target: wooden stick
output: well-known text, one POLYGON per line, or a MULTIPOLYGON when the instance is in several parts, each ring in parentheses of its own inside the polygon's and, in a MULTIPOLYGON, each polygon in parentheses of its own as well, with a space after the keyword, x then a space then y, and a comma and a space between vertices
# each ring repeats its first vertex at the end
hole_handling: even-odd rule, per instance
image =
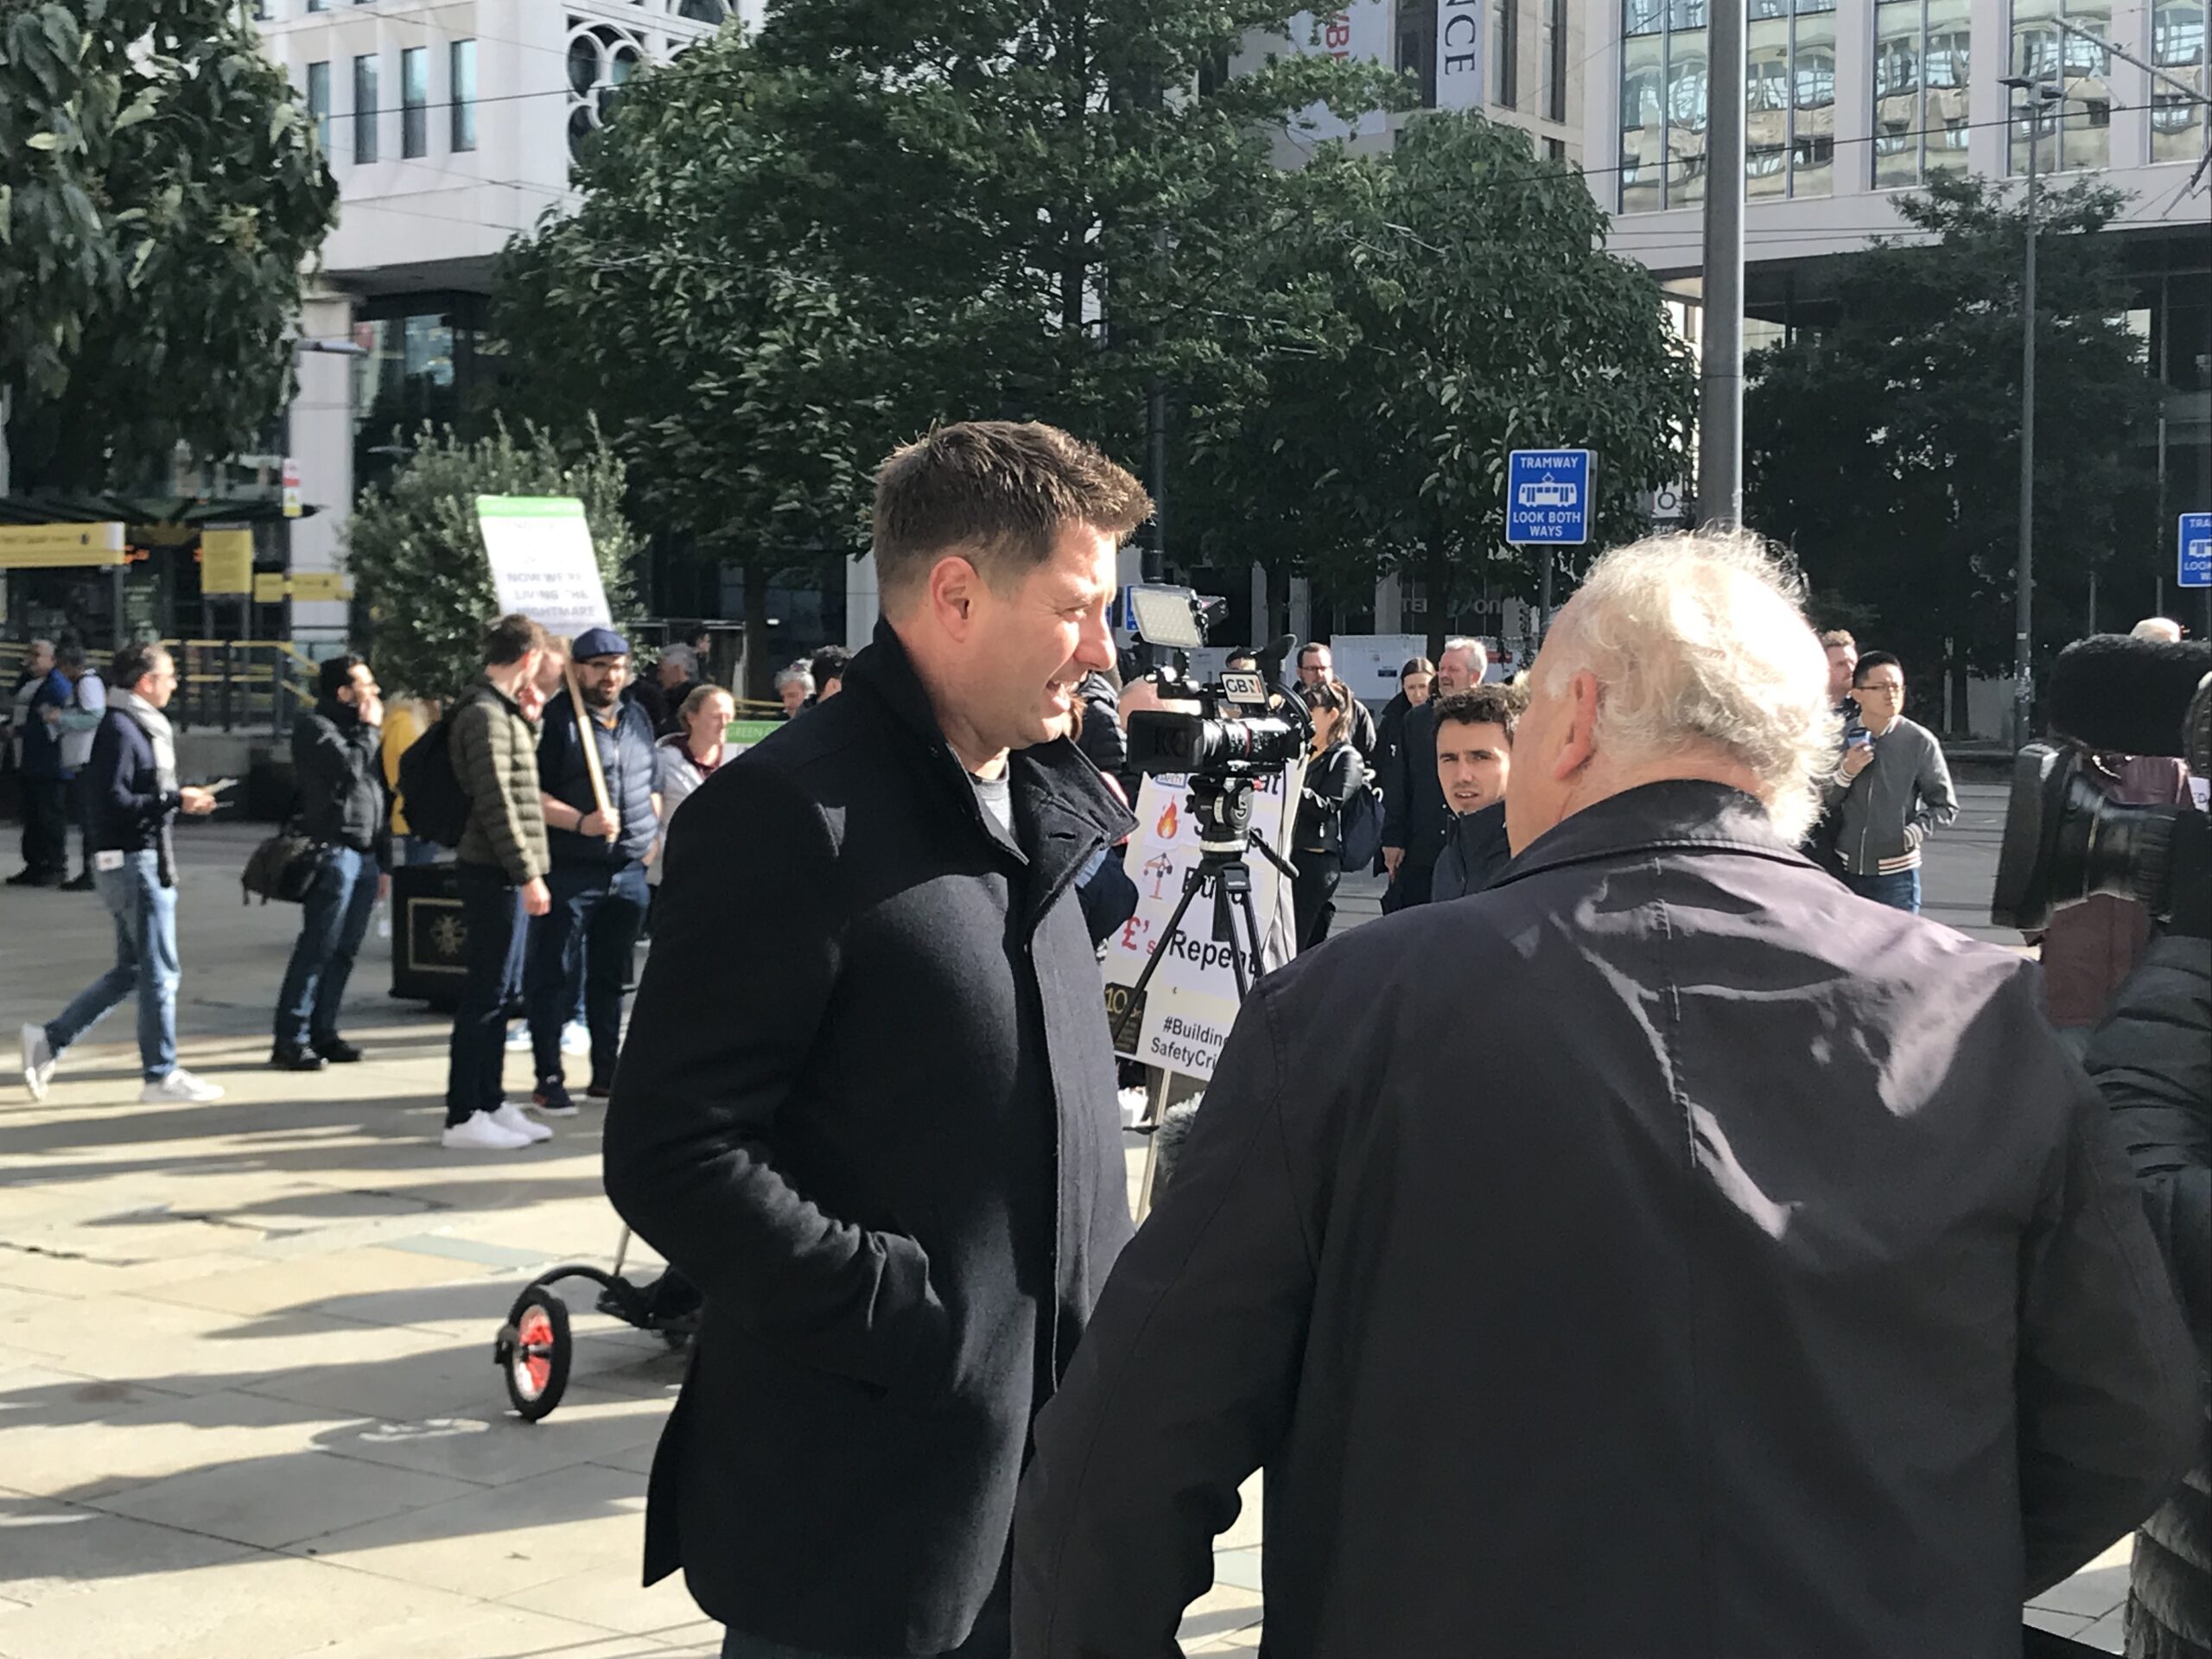
POLYGON ((606 824, 605 838, 611 845, 618 837, 620 830, 609 801, 591 716, 583 699, 572 658, 564 664, 564 680, 576 717, 579 738, 582 743, 596 808, 606 824))

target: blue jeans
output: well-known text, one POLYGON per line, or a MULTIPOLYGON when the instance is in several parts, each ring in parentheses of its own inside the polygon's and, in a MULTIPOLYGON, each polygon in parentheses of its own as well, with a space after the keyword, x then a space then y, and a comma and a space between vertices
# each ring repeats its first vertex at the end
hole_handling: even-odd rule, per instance
POLYGON ((175 932, 175 888, 160 885, 156 851, 124 853, 120 868, 95 870, 95 887, 115 920, 116 965, 83 990, 45 1030, 48 1042, 57 1056, 105 1014, 135 992, 137 998, 137 1033, 143 1078, 156 1082, 177 1068, 174 1017, 180 969, 175 932))
POLYGON ((644 865, 634 862, 619 867, 586 863, 556 866, 549 877, 552 908, 534 931, 525 987, 537 1078, 565 1080, 560 1047, 562 1029, 582 992, 590 1038, 592 1082, 611 1082, 618 1057, 624 980, 644 920, 650 894, 644 865))
POLYGON ((394 867, 411 867, 436 862, 441 851, 440 844, 423 836, 410 835, 394 835, 391 838, 394 867))
POLYGON ((1841 876, 1845 886, 1859 895, 1916 915, 1922 907, 1921 870, 1916 868, 1888 874, 1859 875, 1847 872, 1841 876))
POLYGON ((346 984, 374 908, 380 870, 374 855, 342 846, 325 845, 315 850, 316 872, 302 906, 302 926, 280 989, 276 1012, 275 1040, 278 1045, 295 1048, 326 1045, 336 1039, 338 1017, 346 984))
POLYGON ((455 868, 463 921, 466 980, 452 1028, 447 1102, 448 1125, 462 1123, 477 1112, 496 1110, 504 1099, 505 1030, 512 961, 524 935, 525 921, 520 890, 510 882, 503 868, 463 861, 455 868))

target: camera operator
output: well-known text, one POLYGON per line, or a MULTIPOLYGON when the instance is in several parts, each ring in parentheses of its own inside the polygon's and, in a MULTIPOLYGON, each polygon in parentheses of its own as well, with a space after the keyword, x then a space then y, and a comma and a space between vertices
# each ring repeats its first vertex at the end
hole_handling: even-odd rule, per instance
POLYGON ((1341 877, 1341 820, 1344 805, 1366 782, 1366 768, 1352 741, 1354 698, 1342 681, 1306 685, 1302 694, 1313 727, 1306 772, 1294 823, 1293 858, 1299 872, 1292 888, 1297 949, 1308 950, 1327 938, 1334 914, 1332 898, 1341 877))
POLYGON ((1022 1659, 1151 1659, 1163 1653, 1254 1469, 1267 1471, 1266 1650, 1281 1659, 1450 1655, 1933 1659, 2019 1652, 2022 1602, 2077 1568, 2154 1506, 2190 1452, 2196 1413, 2194 1357, 2097 1093, 2056 1046, 2028 965, 2012 952, 1846 894, 1795 853, 1834 738, 1818 647, 1783 567, 1747 538, 1656 538, 1598 560, 1541 648, 1506 796, 1514 863, 1485 893, 1385 918, 1265 978, 1238 1014, 1173 1184, 1116 1268, 1060 1394, 1041 1415, 1015 1533, 1014 1634, 1022 1659))

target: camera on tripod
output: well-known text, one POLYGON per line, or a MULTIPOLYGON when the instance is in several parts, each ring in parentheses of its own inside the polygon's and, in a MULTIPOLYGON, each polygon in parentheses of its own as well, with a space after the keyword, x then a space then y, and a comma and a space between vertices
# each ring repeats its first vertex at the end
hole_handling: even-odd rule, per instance
MULTIPOLYGON (((1271 692, 1266 673, 1225 671, 1215 684, 1192 683, 1171 664, 1159 672, 1162 696, 1198 702, 1198 713, 1164 709, 1135 711, 1129 717, 1127 734, 1131 766, 1148 775, 1182 774, 1220 779, 1252 777, 1280 770, 1302 755, 1312 731, 1302 703, 1271 692)), ((1204 599, 1188 588, 1147 584, 1129 589, 1132 623, 1138 635, 1157 652, 1179 653, 1202 648, 1210 623, 1218 619, 1224 601, 1204 599)))

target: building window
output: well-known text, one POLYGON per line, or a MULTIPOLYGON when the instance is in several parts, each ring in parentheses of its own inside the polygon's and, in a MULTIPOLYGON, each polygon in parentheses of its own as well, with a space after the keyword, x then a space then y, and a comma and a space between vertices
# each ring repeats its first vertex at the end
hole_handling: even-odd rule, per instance
POLYGON ((1495 103, 1509 110, 1518 106, 1518 31, 1520 0, 1493 0, 1495 12, 1494 37, 1497 67, 1495 103))
POLYGON ((1547 19, 1545 26, 1546 92, 1543 116, 1550 121, 1563 123, 1567 119, 1568 47, 1568 0, 1547 0, 1547 19))
MULTIPOLYGON (((1624 213, 1690 206, 1705 194, 1707 61, 1707 0, 1624 0, 1620 209, 1624 213)), ((1835 0, 1748 0, 1745 77, 1746 193, 1754 198, 1828 195, 1833 190, 1835 90, 1835 0)))
POLYGON ((332 156, 331 86, 331 65, 327 60, 309 63, 307 67, 307 105, 322 156, 327 162, 332 156))
POLYGON ((1970 0, 1880 0, 1877 11, 1873 78, 1874 131, 1872 179, 1877 189, 1915 187, 1936 171, 1965 169, 1969 134, 1970 0))
POLYGON ((1401 7, 1397 12, 1396 69, 1413 81, 1421 108, 1437 107, 1437 11, 1433 6, 1401 7))
POLYGON ((328 10, 329 0, 306 0, 305 10, 309 14, 324 12, 328 10))
POLYGON ((476 149, 477 43, 474 39, 453 41, 449 48, 449 81, 450 149, 455 152, 469 152, 476 149))
POLYGON ((378 62, 374 54, 356 55, 353 66, 353 159, 356 163, 373 162, 378 159, 378 62))
POLYGON ((428 48, 420 47, 404 49, 401 55, 403 157, 412 158, 424 156, 428 154, 429 95, 428 48))
MULTIPOLYGON (((2152 12, 2150 61, 2175 80, 2195 86, 2201 95, 2212 91, 2207 74, 2207 7, 2204 0, 2175 0, 2155 5, 2152 12)), ((2197 161, 2212 138, 2207 129, 2208 105, 2190 100, 2167 85, 2153 79, 2150 83, 2150 159, 2153 162, 2197 161)))
POLYGON ((2109 166, 2113 57, 2094 41, 2057 27, 2061 22, 2095 37, 2110 37, 2111 0, 2014 0, 2012 10, 2012 60, 2018 73, 2058 84, 2064 95, 2056 104, 2033 103, 2008 88, 2011 169, 2024 174, 2027 166, 2031 119, 2036 120, 2038 168, 2054 171, 2109 166))
POLYGON ((634 38, 609 24, 587 24, 574 19, 567 48, 569 96, 568 134, 571 157, 580 156, 582 144, 609 117, 620 88, 642 63, 642 48, 634 38))
POLYGON ((1567 150, 1566 143, 1563 139, 1554 137, 1546 137, 1541 141, 1543 155, 1546 160, 1563 164, 1567 162, 1567 150))

